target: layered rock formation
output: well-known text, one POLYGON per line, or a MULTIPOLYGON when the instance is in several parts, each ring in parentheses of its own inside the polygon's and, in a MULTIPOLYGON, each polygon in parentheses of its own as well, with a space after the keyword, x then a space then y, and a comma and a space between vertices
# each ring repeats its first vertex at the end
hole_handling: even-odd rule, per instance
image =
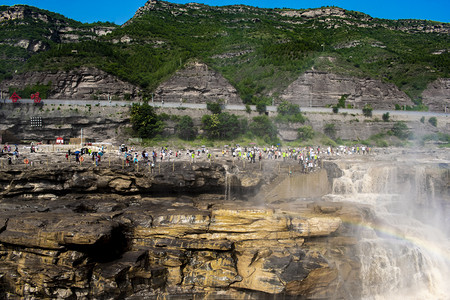
POLYGON ((346 104, 351 104, 355 108, 361 108, 366 104, 371 104, 374 109, 395 109, 395 104, 401 105, 413 105, 412 101, 405 93, 400 91, 395 85, 383 83, 381 81, 370 79, 363 79, 333 74, 324 72, 308 71, 303 74, 295 81, 281 94, 281 98, 304 107, 320 107, 337 104, 342 95, 349 95, 346 99, 346 104))
POLYGON ((167 81, 161 84, 157 89, 155 93, 155 101, 175 102, 204 103, 208 101, 213 102, 219 100, 223 100, 225 104, 243 104, 239 96, 236 89, 219 73, 211 69, 204 63, 195 62, 189 64, 183 69, 179 71, 167 81))
POLYGON ((4 44, 23 48, 30 52, 36 52, 48 50, 50 48, 49 41, 61 43, 75 42, 88 39, 94 40, 113 31, 114 27, 98 26, 92 26, 89 28, 83 28, 80 23, 74 21, 70 22, 61 15, 49 15, 48 12, 27 6, 21 5, 8 6, 6 10, 0 11, 0 23, 13 21, 34 24, 38 24, 42 23, 46 24, 41 40, 37 40, 24 38, 11 38, 6 40, 0 41, 0 44, 4 44))
POLYGON ((46 171, 41 169, 1 171, 2 197, 0 208, 0 267, 1 271, 0 292, 3 298, 25 297, 52 298, 112 298, 155 297, 159 295, 186 296, 205 295, 209 297, 268 297, 279 293, 289 297, 320 295, 322 297, 346 293, 344 289, 358 289, 352 284, 358 273, 358 263, 350 258, 351 247, 344 251, 341 247, 354 244, 353 238, 332 237, 343 229, 341 216, 362 218, 363 213, 357 209, 333 204, 299 204, 294 210, 281 206, 257 206, 251 201, 225 201, 221 192, 230 183, 237 197, 243 197, 260 185, 264 176, 257 175, 260 180, 245 180, 246 176, 254 178, 257 171, 242 173, 235 169, 213 164, 177 165, 173 174, 170 164, 158 174, 137 173, 115 169, 67 168, 46 171), (334 258, 349 271, 338 278, 334 258))
POLYGON ((82 129, 86 138, 94 141, 99 140, 104 141, 118 137, 123 129, 129 126, 129 116, 128 107, 118 107, 74 106, 59 106, 50 104, 46 105, 10 104, 0 104, 0 116, 3 120, 0 125, 0 135, 3 135, 3 142, 17 143, 31 140, 47 142, 54 142, 55 138, 60 136, 66 140, 79 137, 82 129), (32 126, 31 118, 40 118, 42 126, 32 126))
POLYGON ((9 80, 5 80, 0 83, 0 90, 7 91, 11 88, 21 90, 25 86, 33 86, 37 84, 44 85, 50 85, 49 95, 49 99, 82 99, 93 100, 97 99, 104 100, 113 99, 118 100, 131 99, 138 100, 140 97, 140 89, 132 84, 123 81, 99 69, 83 67, 66 72, 62 71, 36 72, 29 72, 15 76, 9 80))
POLYGON ((423 99, 423 103, 428 106, 430 111, 449 112, 450 108, 450 78, 442 78, 433 82, 428 85, 426 90, 422 94, 423 99))
MULTIPOLYGON (((361 227, 377 227, 379 221, 369 206, 327 201, 320 196, 329 192, 334 179, 344 174, 335 163, 324 161, 324 171, 312 174, 312 180, 323 184, 314 185, 306 181, 306 186, 317 191, 307 191, 297 180, 304 181, 303 175, 293 179, 293 189, 299 188, 295 195, 275 195, 278 184, 289 181, 290 176, 299 176, 289 163, 266 161, 262 166, 250 165, 244 169, 231 161, 223 164, 207 163, 163 163, 161 169, 153 173, 146 169, 139 171, 134 168, 96 168, 65 165, 59 168, 33 167, 26 169, 15 166, 0 170, 1 199, 0 204, 0 294, 2 298, 125 299, 168 297, 173 298, 200 297, 229 299, 244 298, 273 299, 279 297, 287 299, 348 299, 349 295, 357 299, 361 297, 361 267, 357 254, 358 233, 361 227), (273 192, 266 201, 259 197, 252 198, 263 184, 268 184, 267 189, 273 192), (236 200, 230 201, 225 191, 232 192, 236 200)), ((433 190, 423 194, 448 200, 448 170, 443 168, 423 169, 427 184, 423 186, 425 192, 432 184, 433 190)), ((408 167, 391 173, 390 181, 399 179, 400 186, 417 183, 417 176, 408 167)), ((371 176, 386 174, 383 168, 371 169, 380 163, 375 157, 373 163, 363 169, 369 168, 371 176)), ((383 188, 383 181, 370 190, 375 192, 383 188)), ((346 194, 337 187, 337 194, 346 194)))

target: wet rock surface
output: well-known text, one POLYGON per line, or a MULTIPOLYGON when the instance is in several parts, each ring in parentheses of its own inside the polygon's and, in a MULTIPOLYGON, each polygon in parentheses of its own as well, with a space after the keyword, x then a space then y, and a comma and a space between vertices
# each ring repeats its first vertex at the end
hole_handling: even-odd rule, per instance
MULTIPOLYGON (((350 294, 357 299, 360 292, 360 265, 355 256, 355 222, 372 223, 378 222, 368 206, 308 198, 295 201, 284 199, 267 203, 254 197, 262 185, 270 186, 276 178, 256 169, 239 172, 223 164, 205 163, 192 164, 184 163, 171 172, 169 168, 153 174, 125 171, 119 168, 86 168, 67 166, 57 169, 28 170, 12 169, 1 172, 0 233, 0 293, 2 298, 115 299, 133 299, 165 297, 172 299, 195 297, 230 299, 257 298, 313 299, 322 298, 344 299, 350 294), (227 185, 233 181, 234 201, 226 196, 227 185), (243 185, 250 172, 257 180, 249 181, 252 185, 243 185)), ((339 177, 342 171, 334 164, 326 168, 329 177, 339 177)), ((328 184, 327 175, 318 178, 328 184)))

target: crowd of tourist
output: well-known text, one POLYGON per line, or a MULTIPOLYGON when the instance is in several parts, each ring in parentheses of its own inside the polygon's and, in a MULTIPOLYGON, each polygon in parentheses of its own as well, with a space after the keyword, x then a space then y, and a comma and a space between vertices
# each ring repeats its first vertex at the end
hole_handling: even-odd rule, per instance
MULTIPOLYGON (((251 163, 261 162, 263 160, 284 161, 282 162, 298 163, 304 172, 311 172, 321 166, 321 161, 325 156, 364 155, 371 153, 371 148, 364 145, 328 147, 282 147, 279 145, 273 145, 269 147, 259 147, 255 145, 242 148, 239 144, 232 147, 225 146, 220 150, 217 149, 211 150, 204 146, 199 149, 192 150, 186 149, 187 150, 172 149, 167 146, 155 148, 148 151, 144 149, 139 150, 132 145, 129 149, 126 145, 121 145, 118 150, 118 158, 123 161, 123 166, 127 166, 143 164, 154 169, 156 162, 168 162, 176 160, 183 160, 192 162, 201 161, 208 161, 220 159, 220 157, 237 161, 245 160, 251 163)), ((95 147, 85 146, 78 150, 74 151, 68 150, 65 155, 66 161, 81 164, 86 160, 91 160, 94 165, 99 166, 106 151, 104 147, 95 147)), ((13 160, 19 159, 19 149, 18 145, 13 146, 6 144, 1 149, 1 153, 11 153, 8 156, 8 164, 13 164, 13 160)), ((33 145, 30 146, 31 153, 36 152, 37 148, 33 145)), ((110 151, 109 155, 114 155, 115 151, 110 151)))

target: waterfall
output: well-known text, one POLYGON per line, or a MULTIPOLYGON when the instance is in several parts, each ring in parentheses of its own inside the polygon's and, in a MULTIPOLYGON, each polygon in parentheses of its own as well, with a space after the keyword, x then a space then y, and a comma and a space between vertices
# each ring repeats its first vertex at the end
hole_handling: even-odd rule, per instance
POLYGON ((228 172, 228 170, 225 170, 225 185, 224 200, 227 201, 231 200, 232 199, 231 192, 231 188, 232 178, 228 172))
POLYGON ((425 167, 418 165, 398 166, 391 164, 368 164, 343 165, 343 176, 334 180, 331 198, 335 201, 347 201, 370 205, 379 223, 375 225, 370 223, 353 225, 361 227, 358 233, 357 255, 361 266, 361 280, 362 298, 367 300, 396 299, 450 299, 450 285, 448 281, 450 274, 450 245, 449 238, 446 234, 446 217, 441 208, 443 201, 437 197, 433 180, 427 177, 425 167))

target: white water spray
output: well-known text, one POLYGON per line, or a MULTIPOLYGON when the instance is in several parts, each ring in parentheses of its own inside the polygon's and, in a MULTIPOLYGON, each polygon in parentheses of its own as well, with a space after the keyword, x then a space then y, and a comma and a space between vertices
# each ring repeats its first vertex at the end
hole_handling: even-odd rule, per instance
POLYGON ((397 166, 390 164, 350 164, 343 166, 344 175, 333 182, 333 194, 329 196, 336 201, 351 201, 371 206, 377 219, 377 224, 358 224, 358 245, 357 250, 361 268, 362 298, 378 300, 385 299, 450 299, 450 285, 448 281, 450 274, 450 245, 449 238, 445 233, 448 229, 445 223, 445 218, 441 208, 443 201, 436 196, 433 179, 427 175, 425 167, 418 165, 403 165, 397 166))

